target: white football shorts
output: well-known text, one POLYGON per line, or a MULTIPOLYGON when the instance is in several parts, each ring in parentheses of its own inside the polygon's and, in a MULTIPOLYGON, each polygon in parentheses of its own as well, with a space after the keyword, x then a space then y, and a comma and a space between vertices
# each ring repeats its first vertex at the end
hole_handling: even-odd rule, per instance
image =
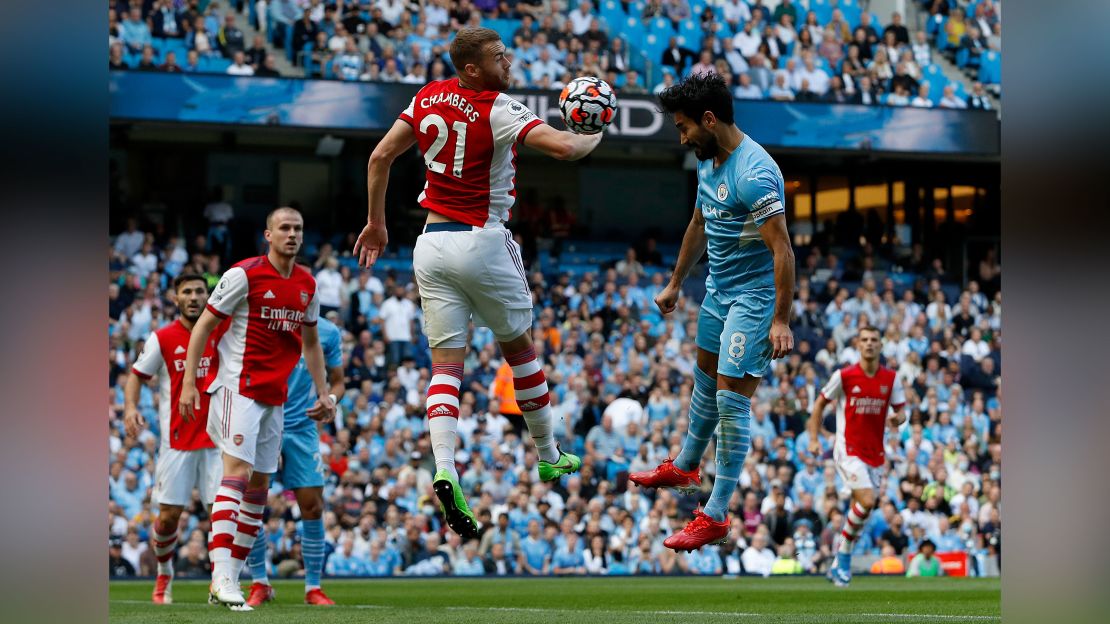
POLYGON ((155 482, 151 494, 152 505, 188 506, 192 501, 192 493, 195 487, 199 492, 201 501, 206 505, 212 505, 222 476, 222 461, 219 448, 206 448, 194 450, 181 450, 163 446, 159 451, 155 468, 155 482))
POLYGON ((468 231, 445 231, 425 232, 418 237, 414 248, 413 265, 415 278, 421 294, 425 323, 424 331, 432 348, 461 348, 466 346, 469 324, 472 319, 476 325, 489 327, 498 341, 511 340, 530 330, 532 323, 532 299, 518 245, 512 239, 510 231, 502 227, 474 228, 468 231))
POLYGON ((277 471, 280 454, 283 429, 283 405, 271 406, 260 403, 229 388, 222 386, 214 391, 210 403, 207 431, 212 440, 222 452, 242 460, 252 465, 254 471, 269 474, 277 471))
POLYGON ((834 455, 836 469, 842 481, 842 488, 847 490, 870 489, 877 491, 881 488, 882 467, 873 467, 867 464, 858 457, 844 453, 838 450, 834 455))

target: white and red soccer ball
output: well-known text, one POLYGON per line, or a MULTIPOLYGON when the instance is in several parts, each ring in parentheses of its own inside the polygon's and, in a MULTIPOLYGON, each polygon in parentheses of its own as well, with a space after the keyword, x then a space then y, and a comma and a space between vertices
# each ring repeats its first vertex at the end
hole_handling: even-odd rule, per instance
POLYGON ((568 129, 577 134, 593 135, 601 132, 612 122, 617 110, 617 98, 609 84, 595 77, 581 77, 572 80, 564 87, 559 99, 560 110, 568 129))

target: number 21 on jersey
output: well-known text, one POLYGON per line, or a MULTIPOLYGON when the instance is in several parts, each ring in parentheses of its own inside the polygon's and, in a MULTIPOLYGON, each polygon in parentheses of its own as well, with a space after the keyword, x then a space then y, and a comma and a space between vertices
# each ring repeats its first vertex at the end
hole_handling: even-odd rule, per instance
MULTIPOLYGON (((436 173, 445 173, 446 165, 435 160, 448 141, 449 130, 445 120, 438 114, 429 114, 421 121, 419 131, 428 135, 430 128, 435 128, 436 136, 431 146, 424 155, 427 168, 436 173)), ((454 121, 451 127, 454 131, 456 138, 453 164, 451 173, 457 178, 461 178, 463 173, 467 124, 462 121, 454 121)))

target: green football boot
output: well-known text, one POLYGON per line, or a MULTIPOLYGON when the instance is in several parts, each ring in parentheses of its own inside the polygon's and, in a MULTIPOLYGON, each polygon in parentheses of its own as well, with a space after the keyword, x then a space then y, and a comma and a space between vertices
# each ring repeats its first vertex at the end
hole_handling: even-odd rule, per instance
POLYGON ((538 471, 541 481, 547 482, 555 480, 564 475, 576 472, 581 468, 581 460, 578 456, 564 452, 559 449, 560 453, 558 461, 553 464, 542 460, 538 461, 538 471))
POLYGON ((449 527, 461 537, 466 540, 479 538, 479 527, 474 515, 468 505, 461 487, 451 473, 444 469, 440 469, 436 472, 433 482, 433 488, 440 502, 440 508, 449 527))

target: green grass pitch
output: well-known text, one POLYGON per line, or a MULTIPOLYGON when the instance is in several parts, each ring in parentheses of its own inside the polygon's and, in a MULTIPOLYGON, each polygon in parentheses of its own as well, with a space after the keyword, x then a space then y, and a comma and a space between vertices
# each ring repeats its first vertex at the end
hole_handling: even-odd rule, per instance
POLYGON ((659 624, 695 622, 701 624, 748 622, 768 623, 1000 622, 1000 581, 996 579, 913 579, 865 576, 854 579, 850 588, 837 588, 821 577, 769 578, 676 577, 493 579, 401 579, 325 580, 325 590, 339 604, 335 607, 311 607, 303 604, 303 581, 276 581, 277 601, 247 614, 206 604, 207 584, 202 581, 177 581, 174 585, 174 605, 150 605, 151 581, 111 582, 109 612, 112 623, 198 623, 243 622, 382 623, 425 624, 444 621, 454 624, 546 623, 559 624, 659 624))

